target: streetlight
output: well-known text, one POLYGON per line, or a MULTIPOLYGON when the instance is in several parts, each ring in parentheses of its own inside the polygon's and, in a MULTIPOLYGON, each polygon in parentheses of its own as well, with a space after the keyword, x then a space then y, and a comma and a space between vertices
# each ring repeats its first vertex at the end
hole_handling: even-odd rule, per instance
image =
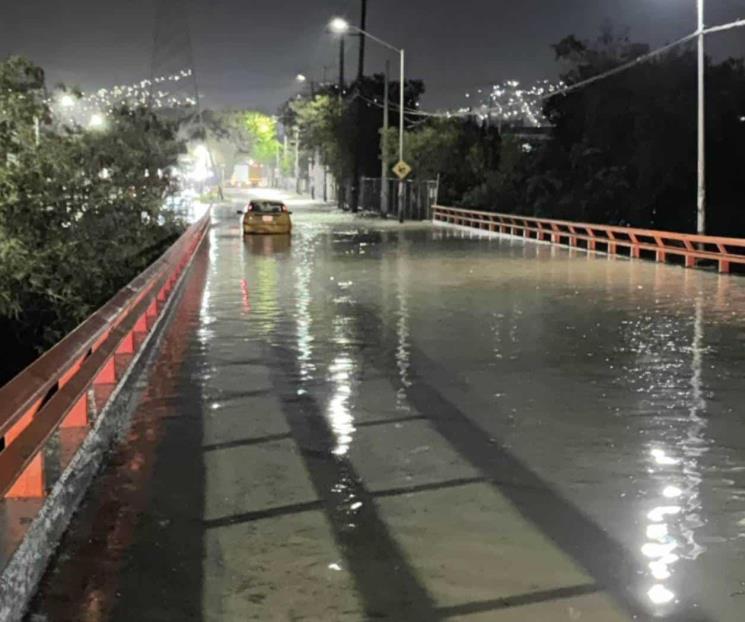
POLYGON ((300 83, 303 83, 307 81, 307 77, 304 74, 300 73, 296 75, 296 81, 300 83))
POLYGON ((706 205, 705 166, 705 56, 704 11, 704 0, 697 0, 698 50, 698 160, 697 183, 697 234, 705 235, 706 225, 705 213, 706 205))
POLYGON ((334 32, 338 34, 345 34, 350 29, 350 25, 344 18, 337 17, 332 19, 329 25, 330 29, 334 32))
MULTIPOLYGON (((387 42, 357 27, 352 25, 343 18, 335 17, 329 24, 331 31, 340 34, 346 34, 351 30, 372 40, 400 55, 400 77, 399 110, 399 161, 403 163, 404 159, 403 151, 404 145, 404 100, 405 78, 405 50, 402 48, 398 48, 387 42)), ((399 196, 398 200, 399 208, 399 220, 403 219, 403 180, 399 181, 399 196)))

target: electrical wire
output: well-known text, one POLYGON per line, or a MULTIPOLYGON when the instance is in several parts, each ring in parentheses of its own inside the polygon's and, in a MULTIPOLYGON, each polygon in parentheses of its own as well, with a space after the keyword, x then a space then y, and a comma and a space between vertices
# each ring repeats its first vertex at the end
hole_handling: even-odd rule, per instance
MULTIPOLYGON (((722 25, 705 28, 701 31, 695 31, 670 43, 635 58, 631 60, 599 74, 572 84, 554 89, 550 92, 537 97, 538 101, 548 99, 558 95, 564 95, 594 83, 618 74, 666 53, 667 52, 696 38, 701 34, 706 35, 726 31, 745 26, 745 19, 739 19, 722 25)), ((425 116, 447 118, 489 114, 493 112, 500 113, 497 108, 487 108, 478 112, 469 110, 465 111, 461 110, 445 112, 412 111, 407 113, 425 116)))
POLYGON ((554 90, 550 93, 540 96, 536 99, 542 100, 550 98, 558 95, 565 94, 584 87, 622 72, 648 61, 669 51, 674 48, 696 38, 699 34, 698 30, 673 42, 637 57, 632 60, 615 67, 592 77, 554 90))

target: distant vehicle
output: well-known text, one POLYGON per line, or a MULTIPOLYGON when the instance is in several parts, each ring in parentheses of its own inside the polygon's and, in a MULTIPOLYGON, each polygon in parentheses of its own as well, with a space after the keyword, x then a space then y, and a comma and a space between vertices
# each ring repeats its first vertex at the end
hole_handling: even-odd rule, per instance
POLYGON ((263 166, 256 164, 249 164, 249 183, 251 187, 258 187, 259 185, 263 185, 263 166))
POLYGON ((289 211, 286 205, 278 201, 252 200, 247 205, 244 210, 239 210, 238 214, 243 216, 242 223, 244 235, 261 234, 291 234, 292 225, 289 211))
POLYGON ((251 162, 247 164, 239 164, 235 165, 229 185, 233 187, 257 187, 266 185, 266 181, 263 174, 264 172, 262 165, 251 162))

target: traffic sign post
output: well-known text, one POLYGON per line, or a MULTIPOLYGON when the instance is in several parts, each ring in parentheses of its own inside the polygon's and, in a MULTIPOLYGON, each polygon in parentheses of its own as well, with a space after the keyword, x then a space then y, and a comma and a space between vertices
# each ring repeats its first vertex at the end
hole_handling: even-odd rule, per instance
POLYGON ((412 171, 412 169, 410 165, 401 159, 392 169, 399 179, 402 181, 408 177, 412 171))

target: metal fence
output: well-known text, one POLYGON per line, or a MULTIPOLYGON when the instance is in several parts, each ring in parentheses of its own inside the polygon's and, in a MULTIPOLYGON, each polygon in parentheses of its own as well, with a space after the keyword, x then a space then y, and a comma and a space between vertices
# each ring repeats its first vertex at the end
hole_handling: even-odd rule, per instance
MULTIPOLYGON (((436 202, 437 194, 437 182, 433 180, 416 180, 403 182, 402 186, 404 191, 403 204, 403 220, 431 220, 431 206, 436 202)), ((398 217, 399 182, 395 179, 386 179, 388 187, 387 200, 385 206, 381 194, 382 179, 378 178, 363 178, 361 180, 359 206, 360 211, 370 212, 393 217, 398 217)), ((339 207, 349 211, 352 193, 351 187, 346 187, 339 198, 339 207)))

